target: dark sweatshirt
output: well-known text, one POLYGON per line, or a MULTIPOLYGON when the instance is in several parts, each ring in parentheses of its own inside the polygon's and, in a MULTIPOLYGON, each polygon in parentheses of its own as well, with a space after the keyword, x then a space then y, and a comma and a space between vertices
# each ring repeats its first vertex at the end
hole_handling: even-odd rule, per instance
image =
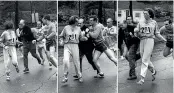
MULTIPOLYGON (((129 34, 132 33, 134 36, 134 30, 135 26, 129 25, 128 25, 126 29, 122 30, 124 29, 119 29, 123 31, 119 31, 122 32, 122 36, 123 35, 121 39, 123 39, 120 41, 123 41, 124 40, 127 47, 129 50, 130 46, 132 46, 134 44, 139 44, 140 43, 140 39, 136 38, 138 37, 133 37, 129 34)), ((120 38, 119 37, 119 39, 120 39, 120 38)))
POLYGON ((23 42, 29 42, 33 40, 35 40, 34 34, 32 32, 30 27, 26 26, 23 27, 23 28, 20 36, 23 42))
MULTIPOLYGON (((93 51, 94 47, 91 37, 90 39, 89 37, 87 41, 80 41, 79 44, 79 48, 82 53, 86 53, 92 51, 93 51)), ((87 29, 87 26, 83 25, 85 26, 81 27, 81 31, 84 31, 87 29)), ((87 33, 85 32, 85 36, 87 33)))

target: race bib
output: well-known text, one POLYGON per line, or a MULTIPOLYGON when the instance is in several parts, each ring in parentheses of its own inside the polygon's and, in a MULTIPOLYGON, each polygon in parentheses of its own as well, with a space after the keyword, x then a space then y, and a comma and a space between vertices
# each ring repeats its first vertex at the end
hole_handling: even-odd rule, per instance
POLYGON ((76 38, 76 34, 71 34, 73 35, 69 35, 69 40, 75 40, 76 38))
POLYGON ((143 33, 147 33, 145 34, 151 33, 151 28, 149 27, 141 27, 140 32, 143 33))

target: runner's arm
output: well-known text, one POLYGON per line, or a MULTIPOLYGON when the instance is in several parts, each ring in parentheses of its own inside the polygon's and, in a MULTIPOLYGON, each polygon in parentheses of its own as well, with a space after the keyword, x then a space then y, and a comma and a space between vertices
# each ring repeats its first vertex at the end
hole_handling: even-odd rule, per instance
POLYGON ((117 28, 115 26, 110 32, 111 35, 116 35, 117 33, 117 28))
POLYGON ((5 44, 3 43, 5 39, 5 32, 3 32, 0 38, 0 44, 1 42, 0 46, 2 47, 5 47, 5 44))
POLYGON ((154 33, 157 38, 166 42, 167 41, 160 33, 162 29, 163 31, 163 28, 159 30, 158 27, 157 23, 156 22, 155 32, 154 33))

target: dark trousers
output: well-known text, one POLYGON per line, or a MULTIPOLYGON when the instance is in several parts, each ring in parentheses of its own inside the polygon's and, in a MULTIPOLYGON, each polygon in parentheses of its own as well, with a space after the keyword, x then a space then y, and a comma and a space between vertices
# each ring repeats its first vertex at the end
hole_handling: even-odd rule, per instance
POLYGON ((23 42, 24 46, 23 49, 24 53, 23 51, 24 59, 24 67, 27 68, 28 68, 28 53, 30 52, 33 57, 36 58, 39 64, 41 63, 41 59, 40 58, 36 52, 36 45, 31 42, 23 42))
POLYGON ((129 72, 129 76, 131 77, 132 76, 136 76, 136 70, 135 72, 136 65, 136 61, 141 58, 140 55, 140 53, 137 54, 137 49, 138 51, 139 44, 134 44, 130 46, 128 50, 128 53, 126 55, 126 59, 128 60, 130 69, 129 72))
POLYGON ((80 70, 82 73, 82 60, 84 55, 85 55, 89 63, 90 63, 94 70, 97 70, 97 73, 99 73, 98 69, 96 67, 93 61, 93 50, 89 50, 88 52, 84 53, 80 51, 80 70))

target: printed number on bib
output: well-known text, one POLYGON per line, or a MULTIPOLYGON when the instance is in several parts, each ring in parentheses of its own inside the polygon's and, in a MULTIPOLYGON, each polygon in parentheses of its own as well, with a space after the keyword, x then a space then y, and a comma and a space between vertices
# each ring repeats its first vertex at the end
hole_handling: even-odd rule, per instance
POLYGON ((146 34, 151 33, 151 31, 150 27, 141 27, 141 30, 139 30, 143 33, 148 33, 146 34))
POLYGON ((76 38, 76 34, 71 34, 73 35, 69 35, 69 40, 75 40, 76 38))

